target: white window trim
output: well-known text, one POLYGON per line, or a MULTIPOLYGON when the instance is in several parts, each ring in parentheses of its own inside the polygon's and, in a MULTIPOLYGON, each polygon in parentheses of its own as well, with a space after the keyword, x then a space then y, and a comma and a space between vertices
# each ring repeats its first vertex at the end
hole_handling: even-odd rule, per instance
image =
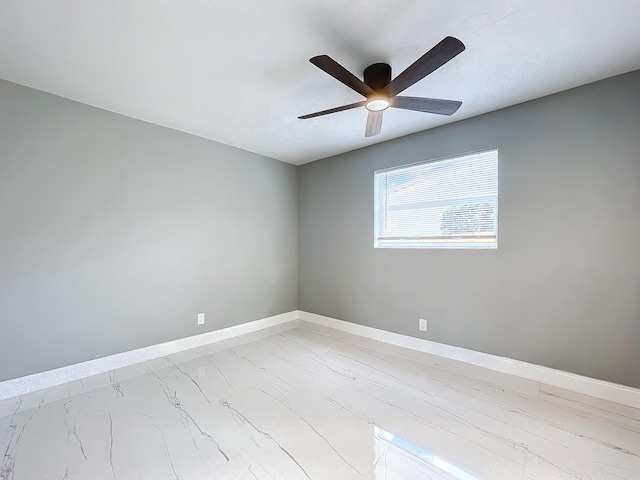
MULTIPOLYGON (((499 150, 497 147, 482 150, 474 151, 402 165, 387 168, 374 171, 374 192, 373 196, 374 212, 374 248, 386 249, 402 248, 407 249, 461 249, 484 250, 497 250, 499 243, 499 179, 500 175, 498 170, 498 190, 495 197, 469 197, 453 201, 431 202, 424 202, 429 206, 477 203, 487 203, 487 200, 495 203, 495 242, 489 243, 451 242, 421 242, 411 241, 409 242, 379 243, 379 235, 380 225, 379 223, 380 205, 378 204, 379 184, 377 180, 377 175, 387 172, 439 162, 463 158, 469 156, 492 152, 495 152, 498 162, 498 168, 499 170, 499 150), (469 198, 473 198, 474 202, 469 202, 469 198)), ((403 208, 395 208, 391 207, 395 210, 400 210, 403 208)))

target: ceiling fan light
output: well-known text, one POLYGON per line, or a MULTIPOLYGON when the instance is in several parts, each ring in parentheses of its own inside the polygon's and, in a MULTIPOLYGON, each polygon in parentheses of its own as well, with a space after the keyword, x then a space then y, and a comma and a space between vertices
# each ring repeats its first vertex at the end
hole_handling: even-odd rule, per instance
POLYGON ((376 112, 378 111, 382 111, 388 108, 390 105, 389 99, 382 97, 377 97, 369 99, 365 106, 367 110, 376 112))

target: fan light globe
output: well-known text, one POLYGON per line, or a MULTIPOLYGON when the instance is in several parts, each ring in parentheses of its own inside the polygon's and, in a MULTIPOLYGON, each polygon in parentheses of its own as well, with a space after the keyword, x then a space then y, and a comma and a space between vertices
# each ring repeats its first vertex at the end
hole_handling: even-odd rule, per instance
POLYGON ((376 112, 378 111, 382 111, 386 109, 391 105, 388 99, 383 97, 375 97, 368 101, 365 106, 367 110, 376 112))

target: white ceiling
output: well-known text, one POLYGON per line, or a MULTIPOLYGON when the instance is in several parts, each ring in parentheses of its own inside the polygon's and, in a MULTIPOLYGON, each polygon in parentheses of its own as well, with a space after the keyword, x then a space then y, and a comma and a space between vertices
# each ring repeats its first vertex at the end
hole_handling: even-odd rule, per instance
POLYGON ((191 133, 294 164, 299 164, 416 132, 640 68, 640 0, 325 0, 0 0, 0 78, 139 119, 191 133), (358 109, 309 120, 297 120, 297 116, 363 99, 307 61, 313 55, 328 54, 359 77, 366 66, 379 61, 390 63, 396 75, 448 34, 465 42, 466 51, 402 94, 462 100, 463 106, 452 118, 394 109, 386 110, 381 136, 364 138, 366 110, 358 109))

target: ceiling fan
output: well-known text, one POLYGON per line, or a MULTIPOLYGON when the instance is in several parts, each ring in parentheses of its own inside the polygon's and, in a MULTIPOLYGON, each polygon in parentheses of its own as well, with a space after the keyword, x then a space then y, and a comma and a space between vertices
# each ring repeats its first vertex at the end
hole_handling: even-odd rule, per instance
POLYGON ((383 112, 389 107, 450 116, 460 108, 463 102, 457 101, 397 95, 419 81, 446 63, 465 50, 465 46, 460 40, 448 36, 440 42, 391 81, 391 66, 385 63, 376 63, 365 68, 363 75, 364 81, 359 79, 327 55, 321 55, 311 58, 310 62, 355 91, 366 97, 365 101, 345 105, 298 117, 300 119, 307 119, 356 108, 364 106, 368 111, 368 115, 365 133, 366 137, 378 135, 381 131, 383 112))

